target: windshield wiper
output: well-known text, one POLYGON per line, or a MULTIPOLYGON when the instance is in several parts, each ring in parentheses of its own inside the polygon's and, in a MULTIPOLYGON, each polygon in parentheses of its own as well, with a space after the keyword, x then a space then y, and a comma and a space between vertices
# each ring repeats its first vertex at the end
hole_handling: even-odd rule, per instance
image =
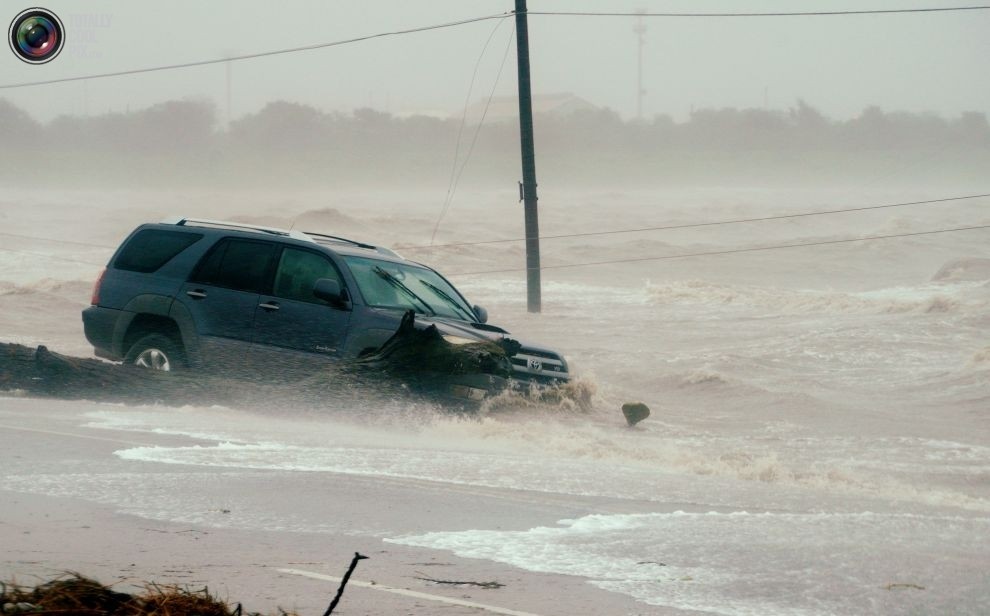
POLYGON ((426 286, 433 292, 455 309, 466 316, 468 321, 472 322, 476 321, 476 316, 469 312, 462 306, 455 299, 442 289, 427 281, 419 279, 420 283, 426 286))
POLYGON ((404 292, 409 297, 418 302, 427 309, 433 317, 438 313, 424 300, 393 275, 379 266, 375 266, 374 271, 376 274, 394 287, 404 292))

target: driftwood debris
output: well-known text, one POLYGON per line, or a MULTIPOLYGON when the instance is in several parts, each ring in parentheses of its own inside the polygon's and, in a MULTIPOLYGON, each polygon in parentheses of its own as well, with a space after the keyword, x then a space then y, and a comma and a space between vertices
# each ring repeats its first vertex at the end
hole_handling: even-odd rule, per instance
POLYGON ((507 339, 500 344, 492 342, 481 342, 463 345, 454 345, 445 341, 437 328, 432 325, 423 329, 415 328, 414 313, 410 310, 404 316, 395 334, 376 351, 355 361, 353 366, 363 369, 375 368, 395 377, 411 378, 418 382, 439 377, 485 374, 507 378, 513 373, 508 356, 518 350, 518 343, 507 339))
POLYGON ((94 359, 74 358, 51 352, 44 345, 33 349, 21 345, 0 343, 0 389, 38 396, 72 399, 94 399, 118 402, 153 402, 160 399, 182 404, 194 400, 210 390, 210 386, 193 373, 163 373, 127 365, 113 364, 94 359))
POLYGON ((506 585, 496 581, 480 582, 474 581, 446 580, 420 576, 416 576, 415 579, 440 585, 463 586, 468 586, 486 589, 497 589, 502 588, 506 585))
POLYGON ((345 588, 349 580, 359 561, 370 557, 357 553, 356 551, 347 571, 342 579, 335 596, 329 605, 323 616, 330 616, 338 604, 343 594, 345 588))
POLYGON ((234 376, 198 370, 159 372, 133 366, 58 354, 43 346, 34 348, 0 342, 0 391, 12 391, 34 396, 132 403, 156 403, 172 405, 237 404, 253 405, 269 402, 324 404, 330 401, 370 400, 414 396, 443 400, 453 384, 472 379, 492 385, 509 376, 511 371, 506 349, 498 344, 485 342, 463 345, 448 344, 434 326, 421 329, 415 327, 413 314, 408 313, 393 336, 374 352, 354 360, 305 366, 270 366, 257 374, 234 376))

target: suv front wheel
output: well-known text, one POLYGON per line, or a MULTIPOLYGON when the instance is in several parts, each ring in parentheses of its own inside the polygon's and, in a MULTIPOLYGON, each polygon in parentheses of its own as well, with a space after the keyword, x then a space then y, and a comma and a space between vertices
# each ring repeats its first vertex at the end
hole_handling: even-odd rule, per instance
POLYGON ((137 366, 154 370, 167 371, 181 370, 184 366, 184 359, 181 348, 170 338, 162 334, 153 333, 142 337, 131 347, 125 357, 125 363, 132 364, 137 366))

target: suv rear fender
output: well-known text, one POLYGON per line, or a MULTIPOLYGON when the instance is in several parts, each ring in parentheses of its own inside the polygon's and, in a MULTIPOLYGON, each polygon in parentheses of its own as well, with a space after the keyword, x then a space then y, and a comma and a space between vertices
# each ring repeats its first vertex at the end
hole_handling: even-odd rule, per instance
POLYGON ((161 333, 169 336, 182 344, 187 358, 191 363, 198 359, 198 345, 196 345, 195 332, 191 318, 185 310, 172 310, 176 304, 171 297, 148 294, 137 296, 127 303, 114 329, 112 348, 117 357, 125 356, 131 345, 142 336, 151 333, 161 333))

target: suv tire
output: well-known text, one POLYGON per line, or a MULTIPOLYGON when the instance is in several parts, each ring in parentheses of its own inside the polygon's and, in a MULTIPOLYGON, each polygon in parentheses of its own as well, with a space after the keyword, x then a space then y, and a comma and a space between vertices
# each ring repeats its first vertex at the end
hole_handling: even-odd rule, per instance
POLYGON ((161 371, 171 371, 180 370, 185 367, 185 359, 181 347, 172 339, 165 335, 157 333, 152 333, 142 337, 129 349, 123 362, 145 368, 161 371))

